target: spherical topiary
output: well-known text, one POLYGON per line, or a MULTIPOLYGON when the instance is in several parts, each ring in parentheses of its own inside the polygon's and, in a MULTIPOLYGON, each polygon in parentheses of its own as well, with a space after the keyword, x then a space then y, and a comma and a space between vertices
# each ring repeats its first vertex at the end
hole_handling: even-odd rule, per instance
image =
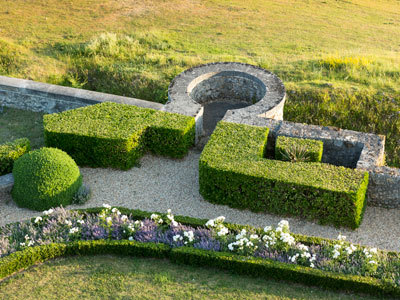
POLYGON ((12 191, 12 197, 18 206, 43 211, 52 207, 56 207, 61 205, 65 206, 71 204, 74 196, 82 184, 82 178, 79 168, 73 159, 64 151, 54 148, 42 148, 25 154, 15 161, 13 169, 14 183, 12 191))

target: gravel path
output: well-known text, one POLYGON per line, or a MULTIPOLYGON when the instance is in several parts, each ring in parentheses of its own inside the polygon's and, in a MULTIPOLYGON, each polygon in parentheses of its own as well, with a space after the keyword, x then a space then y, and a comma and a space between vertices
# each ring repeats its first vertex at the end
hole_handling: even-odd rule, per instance
MULTIPOLYGON (((212 218, 222 215, 226 217, 227 222, 246 224, 263 227, 267 225, 276 225, 283 217, 262 213, 254 213, 249 211, 232 209, 226 206, 216 205, 207 202, 200 196, 198 186, 198 161, 200 153, 192 150, 185 159, 177 160, 147 155, 141 159, 141 168, 132 168, 129 172, 109 169, 101 169, 81 168, 85 183, 90 185, 93 191, 93 195, 90 201, 82 206, 68 206, 72 208, 101 206, 104 202, 112 205, 151 211, 165 212, 170 207, 175 215, 184 215, 202 218, 212 218)), ((365 245, 374 246, 383 249, 400 251, 400 210, 394 209, 386 209, 374 207, 367 207, 362 225, 356 230, 339 229, 329 226, 322 226, 314 223, 293 218, 284 218, 289 221, 292 232, 335 239, 339 233, 346 235, 348 241, 365 245)), ((39 215, 39 213, 16 207, 9 194, 2 193, 0 197, 0 225, 28 218, 39 215)))

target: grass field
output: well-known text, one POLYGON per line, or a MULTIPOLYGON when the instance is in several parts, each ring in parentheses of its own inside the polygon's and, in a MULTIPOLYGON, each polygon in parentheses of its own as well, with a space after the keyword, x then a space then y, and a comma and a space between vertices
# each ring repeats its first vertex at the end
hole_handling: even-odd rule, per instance
POLYGON ((0 298, 5 299, 111 299, 255 299, 376 299, 371 297, 330 292, 315 288, 311 288, 296 284, 289 285, 285 283, 234 275, 220 271, 209 269, 175 265, 163 260, 106 256, 97 256, 93 257, 75 257, 50 261, 17 274, 11 278, 0 282, 0 298))
POLYGON ((235 61, 251 63, 273 71, 283 79, 289 92, 284 118, 292 121, 334 126, 387 135, 387 165, 400 167, 400 2, 393 0, 263 0, 163 0, 120 1, 114 0, 97 1, 93 0, 60 0, 14 1, 0 0, 0 74, 140 98, 163 103, 167 100, 167 86, 175 75, 189 67, 202 63, 217 61, 235 61))

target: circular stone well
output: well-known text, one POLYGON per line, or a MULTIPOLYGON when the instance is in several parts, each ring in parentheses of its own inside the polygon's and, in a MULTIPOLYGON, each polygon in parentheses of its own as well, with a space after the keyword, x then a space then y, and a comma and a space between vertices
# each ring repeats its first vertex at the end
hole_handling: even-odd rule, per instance
POLYGON ((281 80, 274 74, 264 69, 252 65, 232 62, 218 62, 198 66, 187 70, 176 76, 169 86, 168 93, 169 100, 163 110, 196 117, 196 133, 197 137, 204 135, 210 135, 214 129, 218 121, 222 119, 227 111, 230 110, 245 117, 253 116, 258 117, 271 118, 281 120, 283 116, 283 108, 285 100, 285 88, 281 80))

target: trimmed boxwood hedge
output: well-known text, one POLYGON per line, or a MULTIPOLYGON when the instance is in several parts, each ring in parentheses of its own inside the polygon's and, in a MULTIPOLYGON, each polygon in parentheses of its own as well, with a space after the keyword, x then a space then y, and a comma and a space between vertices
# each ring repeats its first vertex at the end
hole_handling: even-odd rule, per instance
MULTIPOLYGON (((172 262, 204 267, 212 267, 240 274, 252 276, 259 278, 282 280, 339 291, 367 293, 372 295, 400 297, 400 289, 385 284, 376 279, 369 277, 337 273, 319 270, 308 267, 292 264, 288 264, 268 259, 242 256, 226 252, 215 252, 187 247, 171 248, 165 244, 145 243, 123 240, 96 240, 92 241, 79 241, 68 243, 58 243, 27 248, 0 259, 0 280, 16 272, 33 265, 53 258, 80 255, 87 255, 106 254, 123 255, 158 258, 169 258, 172 262)), ((299 242, 306 244, 335 244, 335 241, 322 238, 293 234, 299 242)), ((204 226, 206 220, 182 216, 175 216, 175 220, 184 224, 192 226, 204 226)), ((121 213, 131 215, 136 219, 150 218, 152 212, 148 212, 118 207, 121 213)), ((239 231, 244 228, 250 229, 254 227, 235 224, 225 224, 229 229, 239 231)), ((102 212, 103 207, 84 209, 78 209, 77 212, 96 213, 102 212)), ((392 255, 399 255, 394 252, 387 252, 392 255)), ((255 232, 261 232, 262 228, 258 228, 255 232)))
POLYGON ((187 154, 189 148, 193 145, 195 136, 195 119, 191 117, 123 104, 106 102, 59 113, 44 116, 44 133, 46 146, 59 148, 65 151, 74 158, 78 165, 96 167, 111 167, 125 170, 134 166, 147 149, 155 154, 163 155, 175 158, 180 158, 187 154))
POLYGON ((15 162, 13 170, 14 182, 12 190, 12 197, 18 206, 41 211, 62 205, 65 206, 71 204, 74 196, 82 184, 82 177, 79 169, 75 162, 68 154, 61 150, 53 148, 44 148, 46 147, 30 152, 24 155, 15 162))
POLYGON ((295 156, 300 155, 303 160, 309 162, 321 162, 323 151, 323 141, 315 140, 298 138, 282 136, 278 136, 276 141, 275 150, 275 159, 280 160, 290 160, 287 156, 293 155, 295 156))
POLYGON ((8 142, 0 145, 0 176, 7 174, 12 172, 13 165, 15 160, 16 160, 24 154, 30 151, 31 147, 30 146, 30 141, 26 138, 20 138, 22 139, 17 139, 11 142, 8 142))
POLYGON ((223 122, 219 122, 209 141, 201 154, 199 164, 199 175, 200 193, 207 200, 214 203, 227 205, 237 208, 249 209, 253 211, 266 211, 278 214, 299 216, 308 219, 317 220, 322 224, 327 224, 357 228, 361 222, 365 203, 368 180, 368 172, 325 164, 312 162, 311 163, 301 162, 293 163, 284 161, 264 159, 264 154, 269 128, 223 122))

